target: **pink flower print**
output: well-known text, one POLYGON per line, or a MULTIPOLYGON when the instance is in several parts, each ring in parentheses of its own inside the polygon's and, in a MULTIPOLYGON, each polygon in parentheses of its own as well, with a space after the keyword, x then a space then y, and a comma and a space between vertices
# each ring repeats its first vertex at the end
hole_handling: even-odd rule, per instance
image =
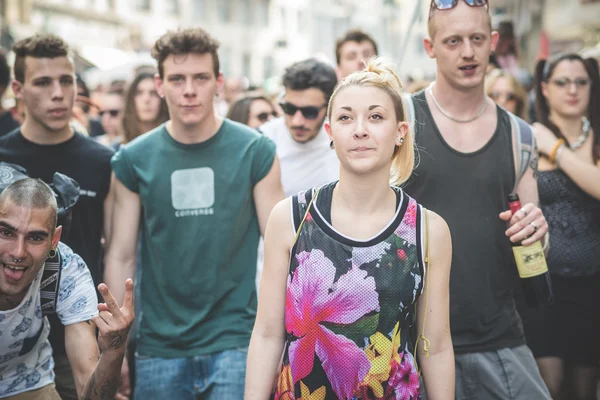
POLYGON ((416 370, 414 360, 411 354, 407 353, 400 353, 401 362, 399 362, 397 357, 393 362, 390 378, 386 392, 386 399, 405 400, 410 400, 418 398, 420 391, 420 384, 418 372, 416 370), (389 396, 393 394, 396 396, 389 396))
POLYGON ((333 389, 338 397, 342 399, 352 398, 354 391, 370 370, 370 363, 365 353, 352 341, 328 329, 320 324, 326 322, 344 325, 354 323, 363 316, 379 308, 378 295, 375 289, 374 277, 367 277, 367 272, 353 267, 334 283, 336 268, 320 249, 309 252, 303 252, 297 255, 298 265, 292 277, 288 278, 286 301, 286 330, 299 339, 290 343, 289 354, 294 384, 309 375, 313 368, 315 352, 321 362, 333 389))
POLYGON ((411 227, 416 227, 417 209, 417 204, 412 198, 409 202, 405 215, 403 219, 403 223, 404 223, 411 227))
POLYGON ((395 234, 399 237, 403 239, 408 243, 414 245, 416 244, 416 228, 417 204, 412 198, 409 202, 407 209, 403 218, 397 229, 395 230, 395 234))
POLYGON ((397 255, 400 260, 405 261, 407 258, 407 256, 404 250, 402 249, 398 249, 397 251, 397 255))

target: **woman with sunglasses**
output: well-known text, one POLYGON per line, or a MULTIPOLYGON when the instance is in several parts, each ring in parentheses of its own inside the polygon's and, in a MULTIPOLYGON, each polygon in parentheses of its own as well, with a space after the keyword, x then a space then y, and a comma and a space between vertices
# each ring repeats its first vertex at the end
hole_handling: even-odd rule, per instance
POLYGON ((485 90, 488 96, 492 98, 495 102, 506 110, 525 120, 528 119, 527 97, 524 88, 518 82, 509 72, 499 69, 495 69, 486 75, 485 86, 485 90))
POLYGON ((263 96, 248 96, 237 101, 231 106, 226 117, 232 120, 249 126, 252 128, 257 128, 273 118, 278 116, 274 108, 268 99, 263 96))
POLYGON ((414 163, 414 145, 401 98, 401 84, 393 69, 374 58, 362 71, 352 73, 338 84, 328 104, 326 129, 340 162, 340 180, 298 194, 279 203, 270 215, 265 238, 265 264, 260 292, 258 313, 249 349, 245 399, 269 399, 276 380, 275 399, 420 399, 419 365, 422 371, 429 399, 454 399, 454 360, 449 328, 449 278, 451 254, 450 234, 444 219, 423 208, 398 187, 411 176, 414 163))
POLYGON ((591 59, 584 60, 578 54, 564 54, 547 61, 540 61, 536 67, 536 111, 539 122, 533 125, 541 158, 538 182, 541 207, 549 225, 550 246, 547 258, 555 295, 555 302, 544 310, 533 310, 520 306, 528 343, 536 358, 542 375, 554 399, 595 400, 597 371, 600 359, 600 240, 600 80, 597 61, 591 59))

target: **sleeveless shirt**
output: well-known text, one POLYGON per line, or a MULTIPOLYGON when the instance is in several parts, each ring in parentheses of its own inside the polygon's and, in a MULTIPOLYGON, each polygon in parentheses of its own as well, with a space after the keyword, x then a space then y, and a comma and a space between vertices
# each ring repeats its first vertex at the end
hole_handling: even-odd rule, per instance
POLYGON ((317 198, 306 213, 314 191, 301 192, 292 198, 292 212, 295 227, 306 215, 291 253, 289 274, 287 284, 285 322, 286 336, 282 371, 278 380, 275 399, 362 399, 385 398, 419 399, 419 376, 415 359, 416 329, 416 303, 422 291, 425 272, 423 259, 421 207, 399 188, 394 188, 399 200, 394 217, 382 231, 368 240, 355 240, 338 232, 327 218, 331 208, 331 195, 335 182, 319 188, 317 198))
POLYGON ((540 171, 538 182, 540 205, 549 225, 550 245, 547 261, 550 273, 567 277, 581 277, 590 276, 600 273, 600 202, 590 196, 578 187, 569 177, 559 170, 540 171))
POLYGON ((506 111, 497 107, 497 127, 491 139, 480 149, 471 153, 462 153, 452 148, 443 138, 429 109, 424 91, 413 95, 415 110, 415 135, 419 151, 419 163, 407 185, 405 191, 420 202, 425 207, 439 214, 446 220, 451 233, 453 245, 450 285, 450 313, 453 344, 456 353, 482 352, 525 344, 521 322, 515 308, 514 292, 520 283, 509 240, 505 235, 507 224, 499 218, 499 213, 508 209, 508 197, 515 184, 515 172, 510 120, 506 111))

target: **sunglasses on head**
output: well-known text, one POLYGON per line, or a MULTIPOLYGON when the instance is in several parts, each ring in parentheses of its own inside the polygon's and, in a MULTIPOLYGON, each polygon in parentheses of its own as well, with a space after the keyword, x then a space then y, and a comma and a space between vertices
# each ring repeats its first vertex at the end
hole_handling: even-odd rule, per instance
POLYGON ((259 121, 264 122, 266 122, 269 118, 270 116, 277 117, 277 113, 274 111, 273 111, 269 113, 267 112, 263 112, 257 115, 256 117, 259 121))
POLYGON ((101 117, 102 117, 107 113, 112 117, 116 117, 120 114, 120 110, 118 109, 111 109, 107 110, 103 110, 99 111, 100 118, 101 117))
POLYGON ((321 109, 327 106, 325 105, 319 106, 314 106, 298 107, 291 103, 287 102, 280 102, 279 104, 286 115, 292 116, 299 110, 306 119, 313 120, 317 118, 321 109))
MULTIPOLYGON (((453 8, 457 6, 459 0, 431 0, 431 9, 435 8, 438 10, 448 10, 453 8)), ((489 7, 488 0, 463 0, 466 4, 472 7, 479 7, 484 6, 489 7)))

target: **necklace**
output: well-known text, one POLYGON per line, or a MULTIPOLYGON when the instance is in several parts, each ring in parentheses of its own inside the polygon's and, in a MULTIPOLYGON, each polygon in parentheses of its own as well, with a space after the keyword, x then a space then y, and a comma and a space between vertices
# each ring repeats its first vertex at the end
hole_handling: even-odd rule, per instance
POLYGON ((432 98, 434 103, 438 109, 444 116, 453 121, 461 123, 468 123, 473 121, 479 118, 483 114, 487 107, 487 100, 484 99, 484 103, 480 111, 473 117, 469 119, 458 119, 452 116, 444 110, 438 102, 433 93, 433 86, 435 85, 435 81, 429 85, 427 89, 432 98))
POLYGON ((587 139, 589 135, 590 129, 590 125, 591 125, 588 119, 584 116, 582 119, 582 132, 577 141, 571 144, 569 144, 570 149, 572 150, 576 150, 580 148, 584 144, 587 139))

